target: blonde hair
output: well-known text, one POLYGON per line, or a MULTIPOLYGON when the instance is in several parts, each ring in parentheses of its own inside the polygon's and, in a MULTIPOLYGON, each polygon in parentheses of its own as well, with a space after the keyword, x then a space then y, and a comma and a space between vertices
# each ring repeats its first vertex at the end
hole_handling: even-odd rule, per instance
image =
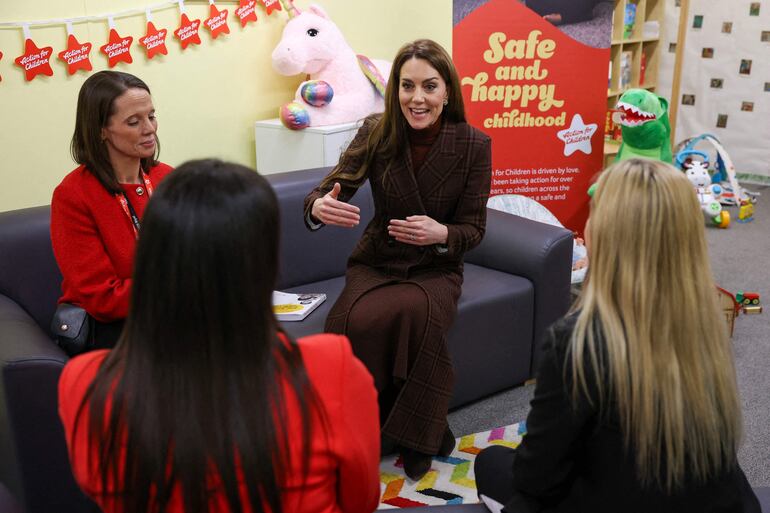
POLYGON ((591 267, 581 296, 574 309, 578 314, 567 357, 572 369, 573 399, 583 392, 590 398, 587 373, 596 387, 601 408, 615 400, 626 447, 634 451, 639 479, 646 485, 655 483, 670 491, 682 485, 686 474, 701 482, 734 464, 741 431, 741 415, 732 353, 724 319, 719 310, 705 240, 703 219, 694 190, 684 175, 669 164, 645 159, 630 159, 610 166, 600 177, 592 203, 588 230, 591 267))

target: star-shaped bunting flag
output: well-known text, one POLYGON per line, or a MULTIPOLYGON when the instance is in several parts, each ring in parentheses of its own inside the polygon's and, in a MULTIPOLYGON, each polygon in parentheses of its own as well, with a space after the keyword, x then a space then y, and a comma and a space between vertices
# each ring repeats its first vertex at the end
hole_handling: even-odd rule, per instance
POLYGON ((53 71, 49 62, 52 55, 52 47, 38 48, 31 39, 25 39, 25 53, 14 60, 17 65, 24 69, 25 73, 25 78, 28 82, 32 80, 39 75, 53 76, 53 71))
POLYGON ((275 11, 281 11, 280 0, 261 0, 266 9, 267 16, 268 15, 275 11))
POLYGON ((130 48, 134 38, 129 36, 122 38, 113 27, 110 31, 109 39, 108 43, 100 47, 100 51, 106 55, 109 61, 108 64, 111 69, 120 62, 124 62, 128 64, 133 62, 130 52, 130 48))
POLYGON ((225 9, 220 12, 214 4, 210 4, 210 16, 204 21, 204 25, 210 32, 211 37, 215 39, 222 34, 229 34, 230 32, 227 22, 227 16, 229 11, 225 9))
POLYGON ((90 59, 90 53, 92 49, 92 45, 90 42, 80 43, 73 34, 69 34, 67 48, 63 51, 58 53, 58 58, 68 65, 68 72, 71 76, 79 70, 90 71, 93 69, 90 59))
POLYGON ((140 44, 145 47, 148 60, 159 54, 166 55, 168 53, 165 42, 167 35, 167 30, 165 29, 157 30, 152 22, 148 22, 145 36, 139 39, 140 44))
POLYGON ((189 45, 194 44, 200 45, 201 41, 199 36, 200 20, 196 19, 191 21, 186 14, 182 14, 179 28, 174 33, 181 45, 184 51, 189 45))
POLYGON ((238 17, 241 23, 242 28, 246 26, 250 22, 257 22, 257 17, 255 8, 256 6, 256 0, 239 0, 239 7, 235 11, 236 16, 238 17))

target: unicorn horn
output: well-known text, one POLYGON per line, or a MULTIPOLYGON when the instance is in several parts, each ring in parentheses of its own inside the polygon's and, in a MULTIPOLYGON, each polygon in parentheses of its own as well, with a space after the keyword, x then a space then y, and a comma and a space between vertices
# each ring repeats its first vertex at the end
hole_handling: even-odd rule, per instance
POLYGON ((290 19, 300 14, 300 11, 296 8, 291 0, 280 0, 281 3, 284 9, 288 14, 290 19))

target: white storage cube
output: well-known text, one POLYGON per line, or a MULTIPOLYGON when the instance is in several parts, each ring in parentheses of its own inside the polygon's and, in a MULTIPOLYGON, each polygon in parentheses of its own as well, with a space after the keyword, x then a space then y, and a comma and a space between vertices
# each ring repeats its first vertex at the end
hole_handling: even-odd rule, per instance
POLYGON ((361 124, 355 122, 317 127, 309 127, 302 130, 289 130, 282 125, 279 118, 255 122, 256 170, 263 174, 267 174, 336 165, 341 155, 355 135, 361 124))

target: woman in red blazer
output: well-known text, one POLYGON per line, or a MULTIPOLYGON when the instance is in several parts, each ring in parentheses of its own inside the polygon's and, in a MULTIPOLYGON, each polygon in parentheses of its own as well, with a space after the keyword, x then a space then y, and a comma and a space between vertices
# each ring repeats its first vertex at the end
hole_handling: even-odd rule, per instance
POLYGON ((267 181, 246 167, 206 159, 181 165, 158 189, 147 210, 137 250, 133 290, 124 334, 113 351, 99 350, 76 357, 65 366, 59 385, 60 410, 75 478, 84 491, 107 512, 309 512, 372 512, 379 499, 379 439, 377 399, 371 376, 352 353, 348 339, 339 335, 318 335, 294 341, 282 332, 272 310, 272 292, 278 265, 279 222, 277 200, 267 181))
POLYGON ((128 310, 134 249, 144 209, 154 189, 172 168, 155 160, 158 152, 157 122, 149 88, 142 80, 130 74, 112 71, 102 71, 91 76, 83 83, 78 98, 75 129, 71 145, 72 154, 79 167, 69 173, 54 191, 51 208, 51 235, 55 257, 63 276, 61 303, 71 303, 81 306, 96 320, 93 338, 99 347, 112 347, 119 335, 128 310))

